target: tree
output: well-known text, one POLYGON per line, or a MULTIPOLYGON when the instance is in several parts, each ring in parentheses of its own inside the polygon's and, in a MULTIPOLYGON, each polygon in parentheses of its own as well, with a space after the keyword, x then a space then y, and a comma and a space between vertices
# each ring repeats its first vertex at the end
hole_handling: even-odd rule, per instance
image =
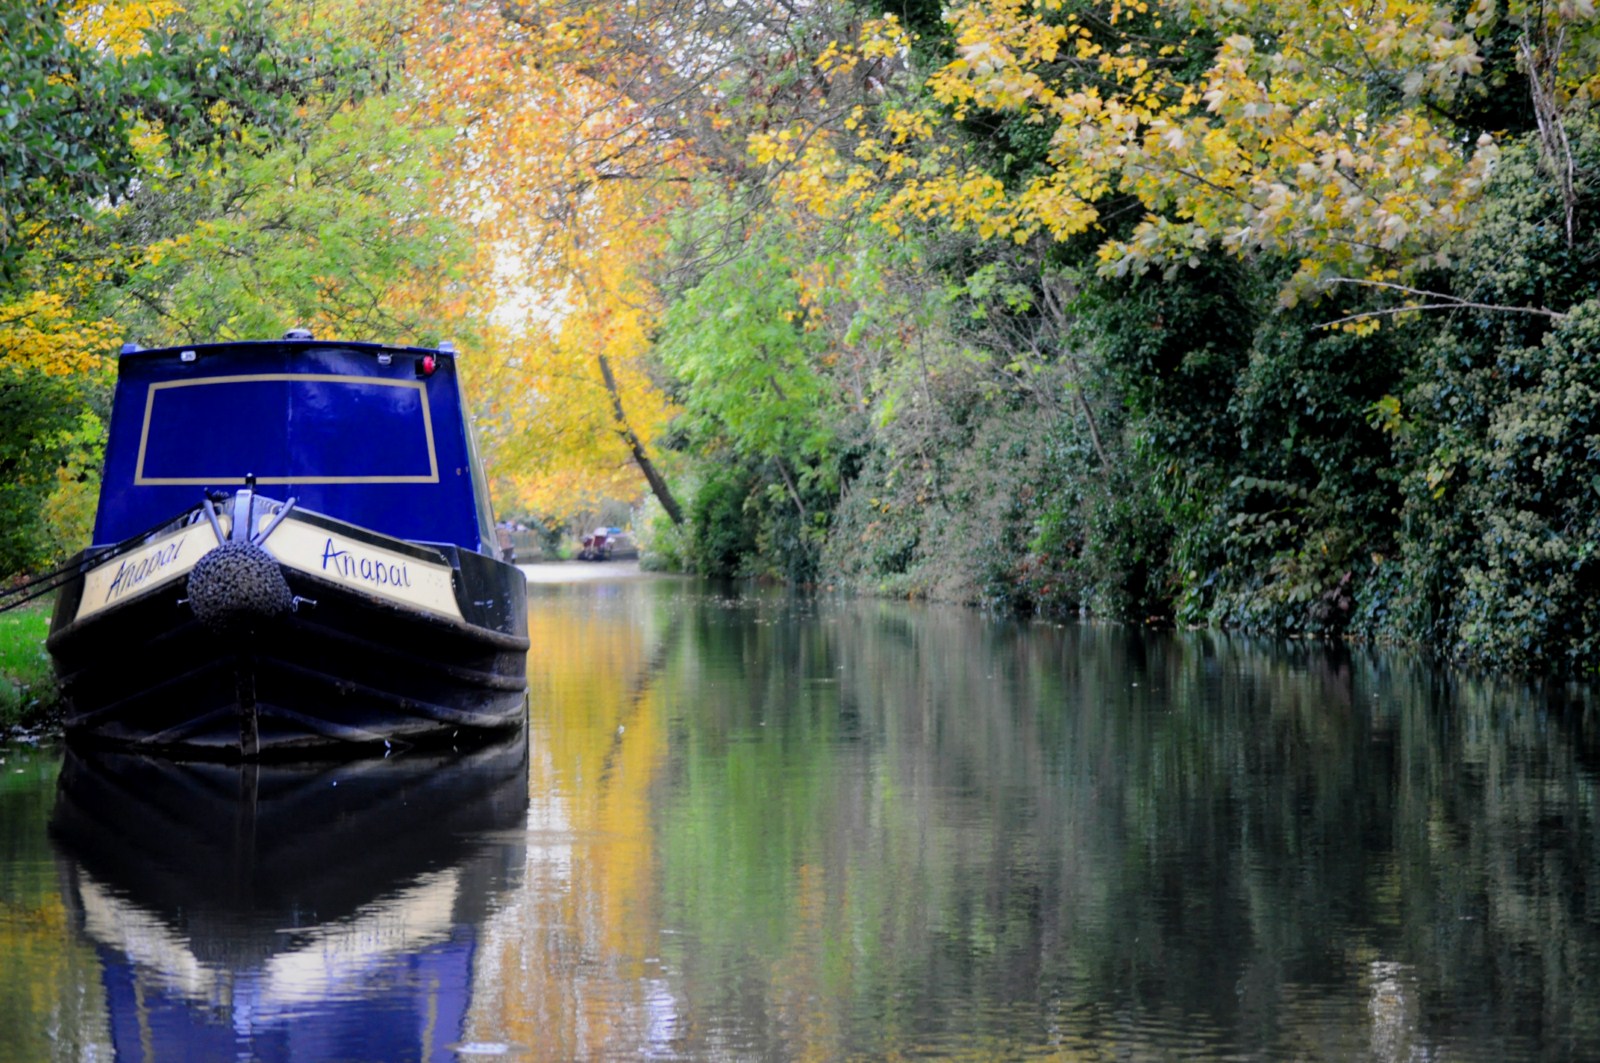
POLYGON ((477 231, 479 251, 474 270, 482 297, 498 301, 495 315, 510 334, 511 346, 495 357, 488 437, 490 455, 519 493, 519 505, 546 513, 590 509, 597 487, 614 487, 614 471, 630 464, 643 474, 670 513, 677 507, 654 455, 654 437, 667 405, 649 382, 642 363, 656 301, 652 288, 632 267, 656 245, 652 228, 682 191, 681 170, 656 183, 611 180, 605 167, 620 157, 655 159, 669 172, 677 165, 671 150, 658 147, 622 113, 607 108, 608 94, 596 83, 570 76, 551 59, 561 42, 524 32, 487 4, 420 10, 418 61, 428 87, 413 117, 420 122, 449 121, 459 130, 444 168, 452 180, 441 186, 438 206, 477 231), (604 486, 581 475, 595 469, 604 486))
POLYGON ((280 136, 295 124, 298 112, 330 86, 345 94, 365 88, 366 54, 316 40, 281 35, 279 23, 262 0, 244 0, 212 20, 185 15, 169 0, 66 6, 42 0, 20 0, 0 10, 0 28, 7 46, 0 50, 0 76, 10 91, 0 96, 0 123, 7 131, 0 152, 0 275, 14 282, 17 266, 41 228, 91 217, 106 202, 117 203, 141 172, 135 141, 142 131, 159 135, 175 158, 214 153, 251 135, 280 136))
POLYGON ((793 275, 780 228, 777 238, 766 232, 751 235, 756 248, 739 262, 715 269, 673 306, 665 320, 657 352, 684 397, 686 428, 700 453, 730 452, 736 459, 771 465, 803 525, 813 523, 804 497, 814 490, 836 490, 833 395, 831 385, 818 373, 819 335, 806 327, 801 287, 793 275))
POLYGON ((520 442, 505 441, 525 459, 538 449, 539 477, 547 485, 581 483, 574 470, 634 463, 669 514, 681 510, 660 470, 656 436, 672 410, 644 363, 661 313, 679 288, 694 285, 705 270, 737 254, 746 223, 760 204, 760 173, 745 149, 750 132, 801 113, 819 115, 832 86, 811 67, 811 52, 825 43, 835 22, 853 17, 848 4, 801 7, 747 0, 712 7, 649 1, 641 4, 465 4, 425 11, 420 36, 445 43, 425 51, 434 114, 455 114, 461 131, 448 207, 477 226, 487 258, 482 274, 514 285, 527 343, 504 364, 521 388, 501 391, 508 412, 519 389, 523 408, 505 424, 534 431, 520 442), (742 191, 751 199, 693 245, 667 238, 669 220, 699 203, 742 191))
MULTIPOLYGON (((1533 74, 1549 66, 1547 95, 1560 100, 1582 94, 1594 72, 1588 42, 1595 31, 1587 10, 1475 7, 1463 23, 1432 3, 1389 0, 1357 20, 1323 2, 1068 3, 1063 0, 1004 0, 951 8, 951 55, 925 79, 925 91, 854 112, 848 138, 800 123, 754 138, 759 157, 789 169, 783 181, 793 200, 825 212, 858 211, 892 230, 915 218, 975 231, 984 238, 1094 241, 1100 268, 1111 275, 1192 264, 1204 250, 1289 256, 1300 264, 1283 293, 1290 303, 1335 277, 1382 281, 1430 260, 1464 225, 1499 154, 1490 130, 1473 126, 1484 67, 1477 38, 1505 19, 1521 24, 1533 74), (1047 145, 1038 166, 1013 173, 954 136, 961 123, 1002 118, 1039 127, 1047 145), (1131 208, 1144 216, 1129 228, 1116 221, 1131 208)), ((867 22, 858 38, 836 44, 817 61, 835 78, 878 56, 906 54, 913 43, 894 19, 867 22)))
MULTIPOLYGON (((39 565, 81 544, 97 481, 111 350, 124 337, 156 341, 181 335, 169 322, 184 300, 214 316, 188 323, 211 339, 275 298, 282 317, 300 315, 280 284, 237 289, 233 303, 193 282, 201 270, 225 281, 244 249, 274 246, 281 255, 257 257, 284 277, 305 266, 298 283, 316 292, 320 280, 343 293, 405 257, 406 249, 379 251, 365 233, 363 246, 377 256, 360 261, 345 241, 328 240, 320 258, 285 261, 284 245, 251 238, 284 218, 261 218, 228 231, 229 247, 214 239, 219 218, 240 218, 239 202, 265 199, 285 206, 286 144, 305 154, 314 137, 347 135, 356 118, 341 114, 379 82, 381 39, 309 32, 317 5, 133 0, 55 5, 24 0, 0 10, 0 72, 7 89, 0 98, 0 204, 0 387, 6 391, 6 544, 0 552, 0 575, 39 565), (218 327, 219 308, 237 315, 218 327), (129 307, 142 296, 146 319, 129 307), (216 206, 224 194, 237 196, 226 209, 216 206), (344 274, 326 264, 354 263, 344 274)), ((380 150, 401 160, 386 166, 369 153, 363 159, 394 179, 397 198, 420 176, 394 128, 380 150)), ((374 214, 350 210, 360 193, 352 187, 342 202, 323 201, 326 222, 344 210, 348 224, 374 224, 374 214)), ((439 248, 432 245, 414 272, 438 273, 439 248)), ((439 226, 425 227, 411 249, 439 235, 439 226)), ((387 206, 416 211, 420 198, 388 202, 387 206)), ((325 152, 316 161, 328 169, 338 152, 325 152)), ((342 234, 330 223, 318 238, 342 234)))
POLYGON ((10 280, 35 226, 70 217, 93 197, 119 194, 135 174, 127 143, 132 121, 124 106, 133 85, 120 61, 104 62, 72 41, 57 4, 44 0, 19 0, 0 9, 0 80, 8 89, 0 98, 0 125, 7 133, 0 141, 0 271, 10 280))
POLYGON ((436 158, 445 134, 402 122, 395 100, 381 96, 338 110, 294 143, 239 156, 226 168, 180 180, 155 179, 139 191, 105 232, 112 244, 153 235, 107 295, 129 338, 146 345, 274 336, 297 324, 324 335, 403 342, 442 338, 462 325, 446 306, 470 256, 463 228, 431 212, 436 158))

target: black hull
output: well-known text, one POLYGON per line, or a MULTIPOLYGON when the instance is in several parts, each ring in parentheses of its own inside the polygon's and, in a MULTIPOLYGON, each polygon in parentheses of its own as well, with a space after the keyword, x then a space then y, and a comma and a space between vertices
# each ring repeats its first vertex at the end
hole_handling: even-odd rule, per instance
MULTIPOLYGON (((333 923, 434 869, 484 863, 486 894, 504 888, 512 869, 502 860, 479 860, 482 834, 518 830, 527 815, 528 739, 525 732, 459 753, 417 753, 345 764, 310 762, 265 765, 177 764, 120 751, 67 752, 50 829, 60 855, 184 935, 200 960, 215 963, 255 962, 287 947, 284 927, 333 923)), ((474 920, 482 915, 481 907, 457 915, 474 920)))
POLYGON ((521 872, 528 793, 528 746, 526 732, 462 752, 412 753, 347 763, 248 764, 174 763, 130 753, 68 751, 50 824, 65 910, 98 964, 112 1057, 119 1059, 235 1059, 288 1060, 454 1058, 445 1047, 465 1034, 472 1004, 479 939, 500 895, 517 884, 521 872))
MULTIPOLYGON (((434 615, 283 566, 289 589, 302 600, 294 611, 224 634, 202 625, 185 602, 186 581, 180 578, 136 598, 77 620, 83 578, 63 589, 49 645, 69 708, 64 725, 69 742, 130 748, 180 758, 246 760, 358 753, 365 750, 456 743, 519 728, 526 719, 526 608, 524 579, 513 566, 462 550, 449 558, 464 619, 434 615)), ((318 517, 318 523, 390 548, 404 545, 318 517)))

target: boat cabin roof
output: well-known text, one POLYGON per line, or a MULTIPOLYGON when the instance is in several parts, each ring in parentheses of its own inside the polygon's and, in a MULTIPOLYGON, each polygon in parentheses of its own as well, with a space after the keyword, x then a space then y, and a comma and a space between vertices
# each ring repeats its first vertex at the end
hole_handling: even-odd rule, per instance
POLYGON ((453 350, 304 339, 207 344, 144 350, 125 348, 120 358, 94 541, 108 545, 141 532, 198 503, 205 491, 237 491, 252 474, 261 493, 394 537, 493 553, 495 535, 487 488, 470 429, 453 350))

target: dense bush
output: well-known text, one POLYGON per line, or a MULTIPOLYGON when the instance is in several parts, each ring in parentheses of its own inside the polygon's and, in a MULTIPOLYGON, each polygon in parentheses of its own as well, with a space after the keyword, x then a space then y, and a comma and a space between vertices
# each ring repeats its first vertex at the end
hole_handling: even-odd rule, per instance
POLYGON ((0 368, 0 574, 33 571, 58 562, 88 543, 103 447, 101 418, 86 404, 83 382, 75 378, 16 373, 0 368))
POLYGON ((756 524, 747 505, 755 485, 754 478, 740 469, 718 469, 703 482, 694 497, 691 508, 690 532, 686 546, 686 558, 694 570, 707 575, 725 577, 743 574, 745 559, 756 551, 756 524))
MULTIPOLYGON (((817 376, 806 418, 835 419, 833 433, 813 427, 805 466, 834 472, 809 477, 803 522, 768 452, 719 462, 696 496, 686 560, 702 572, 756 574, 1017 610, 1398 640, 1435 647, 1458 659, 1524 672, 1594 673, 1600 654, 1600 293, 1590 276, 1600 245, 1582 224, 1569 247, 1559 197, 1531 137, 1509 144, 1472 229, 1418 284, 1432 295, 1350 283, 1288 308, 1278 298, 1293 263, 1205 255, 1167 273, 1109 279, 1065 272, 1059 262, 968 251, 946 239, 933 258, 946 277, 948 317, 896 335, 920 346, 917 362, 901 358, 878 376, 869 422, 838 430, 854 408, 829 396, 838 383, 817 376), (1056 320, 1044 311, 1049 285, 1069 296, 1056 320), (1446 305, 1402 314, 1406 300, 1446 305), (829 449, 855 439, 849 462, 829 449)), ((793 293, 746 302, 718 328, 788 327, 793 293)), ((1581 179, 1600 164, 1595 135, 1573 128, 1580 223, 1598 208, 1581 179)), ((885 342, 893 322, 862 328, 859 316, 843 343, 885 342)), ((830 342, 825 329, 803 340, 813 350, 830 342)))
MULTIPOLYGON (((1438 325, 1396 419, 1397 450, 1404 468, 1399 569, 1381 631, 1426 641, 1463 660, 1514 670, 1595 673, 1600 664, 1600 576, 1594 557, 1600 537, 1600 299, 1591 269, 1600 245, 1587 228, 1570 247, 1560 222, 1563 206, 1539 174, 1538 151, 1528 143, 1508 152, 1480 222, 1443 279, 1460 298, 1498 310, 1469 307, 1450 313, 1438 325)), ((1581 173, 1593 172, 1600 159, 1592 133, 1575 143, 1581 173)), ((1578 206, 1585 218, 1600 204, 1588 193, 1578 206)))

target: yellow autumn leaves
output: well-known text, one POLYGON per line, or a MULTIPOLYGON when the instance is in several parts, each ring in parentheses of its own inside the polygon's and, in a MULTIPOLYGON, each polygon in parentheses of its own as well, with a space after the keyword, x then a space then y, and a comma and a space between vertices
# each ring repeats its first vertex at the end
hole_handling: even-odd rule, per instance
MULTIPOLYGON (((1098 267, 1109 276, 1181 268, 1210 253, 1276 256, 1296 266, 1280 295, 1290 305, 1338 280, 1390 281, 1435 258, 1465 226, 1499 155, 1496 139, 1459 117, 1485 93, 1482 33, 1510 25, 1559 67, 1569 99, 1585 86, 1593 9, 1577 2, 1551 9, 1485 0, 1461 12, 1426 0, 1379 0, 1359 6, 1327 0, 1110 0, 991 0, 950 4, 939 48, 926 51, 895 16, 866 19, 797 47, 790 85, 810 85, 810 104, 781 112, 753 99, 772 99, 780 83, 753 76, 736 91, 681 77, 693 63, 648 47, 652 27, 712 44, 726 27, 677 26, 683 12, 647 4, 621 13, 577 2, 512 16, 524 35, 504 35, 481 14, 432 17, 471 21, 491 62, 439 69, 440 94, 472 116, 474 187, 496 206, 469 201, 501 249, 515 247, 533 285, 560 292, 561 309, 527 336, 537 355, 517 363, 524 403, 505 396, 506 426, 515 437, 538 440, 544 479, 559 465, 620 468, 627 460, 595 356, 635 368, 647 352, 659 301, 644 280, 675 216, 737 167, 723 150, 731 144, 803 231, 814 218, 898 237, 910 226, 944 227, 998 242, 1090 240, 1098 267), (696 133, 699 110, 716 144, 696 133)), ((675 411, 640 373, 639 386, 620 395, 643 438, 658 433, 675 411)))
MULTIPOLYGON (((1099 267, 1112 275, 1184 264, 1206 249, 1285 255, 1301 265, 1283 296, 1290 303, 1327 278, 1375 276, 1428 259, 1463 225, 1498 157, 1492 135, 1466 135, 1451 116, 1457 105, 1484 91, 1478 31, 1500 20, 1552 55, 1569 99, 1592 83, 1593 7, 1585 2, 1548 10, 1482 0, 1458 23, 1448 7, 1419 0, 1386 0, 1358 6, 1326 0, 1197 0, 1067 7, 1059 0, 992 0, 950 7, 951 57, 898 102, 888 98, 872 122, 853 114, 843 130, 788 127, 756 136, 751 147, 795 204, 835 216, 864 213, 893 232, 908 219, 935 221, 988 238, 1024 241, 1042 233, 1059 240, 1100 232, 1099 267), (1041 128, 1049 137, 1044 168, 1019 178, 963 154, 951 128, 979 113, 1041 128), (1128 209, 1130 199, 1143 218, 1114 236, 1105 211, 1128 209)), ((833 76, 849 72, 866 56, 904 55, 913 43, 896 19, 869 20, 854 40, 830 43, 820 65, 833 76)))
POLYGON ((107 320, 89 321, 77 317, 64 295, 51 292, 33 291, 0 305, 0 350, 5 351, 4 368, 11 372, 63 377, 103 370, 109 365, 108 356, 121 337, 115 322, 107 320))
POLYGON ((85 47, 105 50, 123 58, 138 54, 146 48, 144 33, 172 15, 183 10, 183 5, 172 0, 135 0, 131 2, 96 2, 92 0, 73 0, 64 5, 63 20, 71 27, 74 39, 85 47))

